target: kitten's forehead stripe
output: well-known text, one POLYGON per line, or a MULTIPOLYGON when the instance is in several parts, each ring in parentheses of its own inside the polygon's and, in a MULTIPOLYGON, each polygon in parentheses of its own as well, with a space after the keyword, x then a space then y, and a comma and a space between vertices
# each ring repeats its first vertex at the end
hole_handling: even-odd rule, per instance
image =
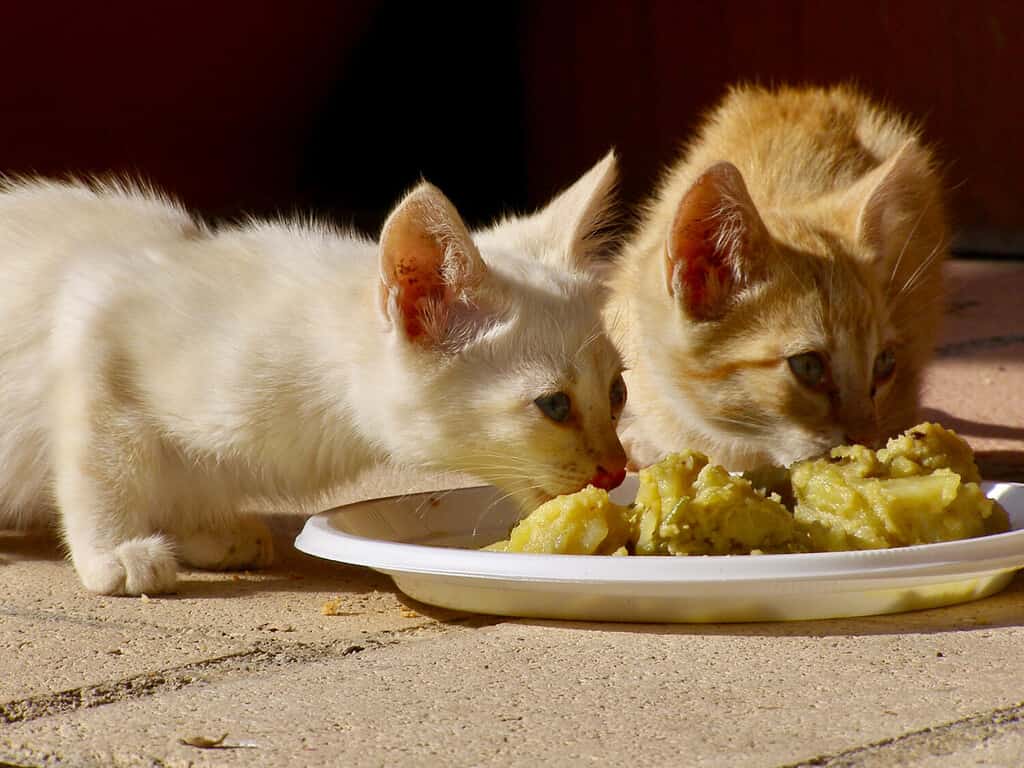
POLYGON ((682 372, 684 376, 695 379, 712 380, 720 380, 725 379, 744 369, 765 369, 780 366, 786 358, 776 357, 734 361, 720 365, 710 369, 701 369, 689 367, 682 372))

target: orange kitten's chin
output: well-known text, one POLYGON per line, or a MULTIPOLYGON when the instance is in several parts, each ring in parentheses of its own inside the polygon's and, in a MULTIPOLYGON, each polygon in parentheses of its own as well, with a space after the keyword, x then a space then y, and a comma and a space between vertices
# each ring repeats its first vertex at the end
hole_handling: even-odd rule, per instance
POLYGON ((822 447, 818 446, 801 449, 795 449, 791 451, 784 451, 774 452, 767 461, 762 462, 762 465, 769 464, 779 466, 789 466, 797 462, 820 456, 827 453, 833 445, 826 447, 822 447))
POLYGON ((745 471, 767 465, 788 466, 796 462, 826 454, 832 448, 843 443, 842 437, 838 435, 829 437, 788 439, 783 436, 764 450, 750 450, 748 444, 746 452, 736 452, 727 464, 732 471, 745 471))
POLYGON ((832 448, 843 443, 841 435, 811 437, 804 434, 792 436, 781 432, 768 445, 759 440, 753 440, 747 436, 719 435, 706 439, 693 439, 671 447, 665 446, 659 457, 663 457, 666 453, 687 448, 699 450, 707 454, 712 461, 725 467, 734 472, 742 472, 769 465, 788 466, 798 461, 823 455, 832 448))

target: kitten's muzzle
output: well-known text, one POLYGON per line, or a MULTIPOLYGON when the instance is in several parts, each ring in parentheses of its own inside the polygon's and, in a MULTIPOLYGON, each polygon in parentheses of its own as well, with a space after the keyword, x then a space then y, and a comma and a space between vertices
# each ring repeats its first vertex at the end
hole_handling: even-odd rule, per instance
POLYGON ((625 478, 626 474, 625 461, 620 465, 615 465, 612 469, 608 469, 603 466, 598 466, 594 477, 590 480, 590 484, 598 488, 607 490, 611 490, 619 486, 625 478))

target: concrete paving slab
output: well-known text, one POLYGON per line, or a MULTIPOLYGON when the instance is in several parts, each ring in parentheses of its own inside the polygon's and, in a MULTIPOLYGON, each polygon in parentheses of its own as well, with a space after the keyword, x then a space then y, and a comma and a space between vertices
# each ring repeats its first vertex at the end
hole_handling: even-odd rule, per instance
POLYGON ((977 604, 891 617, 810 623, 685 627, 509 622, 474 630, 458 629, 359 652, 266 670, 258 676, 225 679, 7 727, 0 736, 0 757, 28 754, 38 761, 58 757, 73 765, 145 765, 151 763, 230 766, 311 765, 531 765, 554 760, 556 764, 668 765, 751 766, 802 764, 945 723, 1020 704, 1022 696, 1024 627, 1020 626, 1024 582, 1017 581, 1009 592, 977 604), (257 747, 224 751, 199 750, 175 742, 191 734, 220 735, 257 747))
POLYGON ((968 766, 989 766, 995 768, 1007 768, 1021 766, 1024 755, 1024 704, 934 726, 891 739, 793 765, 785 768, 894 768, 898 766, 912 766, 916 768, 964 768, 968 766))
MULTIPOLYGON (((275 534, 276 563, 263 572, 218 573, 183 571, 177 594, 146 599, 89 595, 82 590, 72 566, 63 559, 56 539, 42 532, 0 532, 0 575, 0 606, 5 612, 47 619, 65 618, 119 626, 141 626, 179 631, 183 628, 212 637, 254 642, 286 637, 290 642, 323 642, 420 625, 457 614, 438 610, 429 617, 410 610, 387 578, 368 570, 313 558, 295 550, 292 543, 308 514, 299 508, 289 513, 272 513, 266 518, 275 534), (336 602, 332 615, 323 615, 320 610, 329 599, 336 602)), ((437 489, 439 483, 459 483, 457 478, 415 476, 398 488, 394 469, 371 474, 360 485, 341 490, 326 506, 348 502, 356 498, 390 495, 401 491, 437 489)))
POLYGON ((98 685, 105 681, 133 677, 149 671, 190 664, 243 651, 247 646, 236 641, 195 634, 186 630, 168 631, 128 625, 114 626, 81 619, 68 619, 51 616, 40 618, 0 613, 0 654, 6 674, 0 675, 0 704, 53 692, 98 685))
POLYGON ((1005 766, 1019 766, 1024 764, 1024 725, 1019 722, 1013 726, 1013 730, 1004 730, 991 734, 979 743, 956 748, 947 746, 944 742, 924 744, 915 752, 902 757, 903 763, 875 763, 880 768, 891 765, 914 765, 920 768, 946 768, 951 766, 968 767, 966 766, 1001 768, 1005 766))
POLYGON ((266 572, 221 573, 183 572, 177 594, 147 598, 100 597, 84 593, 71 566, 63 561, 13 561, 0 570, 0 604, 6 612, 48 619, 91 621, 117 627, 133 626, 169 630, 187 629, 191 632, 243 641, 259 641, 287 636, 290 641, 314 642, 428 622, 434 619, 412 613, 402 602, 387 578, 370 571, 314 559, 293 551, 290 545, 305 518, 275 518, 275 546, 284 553, 280 562, 266 572), (336 600, 335 615, 322 615, 321 609, 328 600, 336 600))
MULTIPOLYGON (((82 590, 73 569, 63 558, 59 543, 48 531, 0 532, 0 656, 5 670, 18 673, 0 675, 0 723, 101 704, 160 688, 186 685, 198 679, 244 674, 280 659, 309 659, 329 650, 339 652, 397 638, 425 627, 444 627, 438 622, 460 616, 452 611, 417 612, 394 589, 389 579, 373 572, 309 557, 293 549, 292 542, 307 516, 300 510, 269 515, 279 559, 265 572, 221 573, 183 572, 178 594, 145 599, 92 596, 82 590), (327 601, 334 602, 329 616, 321 611, 327 601)), ((396 492, 393 469, 370 474, 361 487, 363 495, 386 495, 396 492)), ((423 490, 460 482, 459 478, 413 478, 423 490)), ((332 503, 352 501, 351 490, 341 489, 332 503)))

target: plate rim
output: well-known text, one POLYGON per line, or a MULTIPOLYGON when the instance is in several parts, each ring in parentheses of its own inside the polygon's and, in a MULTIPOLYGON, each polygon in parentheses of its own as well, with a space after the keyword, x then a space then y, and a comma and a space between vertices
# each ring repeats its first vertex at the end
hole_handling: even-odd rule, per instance
MULTIPOLYGON (((397 573, 456 580, 467 579, 522 583, 605 584, 645 584, 727 583, 733 586, 769 582, 773 584, 834 581, 855 582, 869 589, 874 582, 947 578, 965 579, 1024 567, 1024 527, 976 538, 895 548, 838 552, 751 555, 647 556, 640 558, 617 558, 604 555, 568 555, 486 552, 463 548, 435 546, 362 536, 342 531, 330 525, 329 518, 361 507, 397 499, 417 500, 442 493, 479 492, 492 486, 476 485, 461 488, 385 496, 334 507, 309 518, 294 541, 296 549, 315 557, 371 568, 392 575, 397 573), (569 561, 575 566, 570 574, 560 572, 569 561), (883 561, 871 568, 871 561, 883 561)), ((1015 488, 1024 489, 1024 483, 991 481, 980 484, 987 495, 1015 488)))

